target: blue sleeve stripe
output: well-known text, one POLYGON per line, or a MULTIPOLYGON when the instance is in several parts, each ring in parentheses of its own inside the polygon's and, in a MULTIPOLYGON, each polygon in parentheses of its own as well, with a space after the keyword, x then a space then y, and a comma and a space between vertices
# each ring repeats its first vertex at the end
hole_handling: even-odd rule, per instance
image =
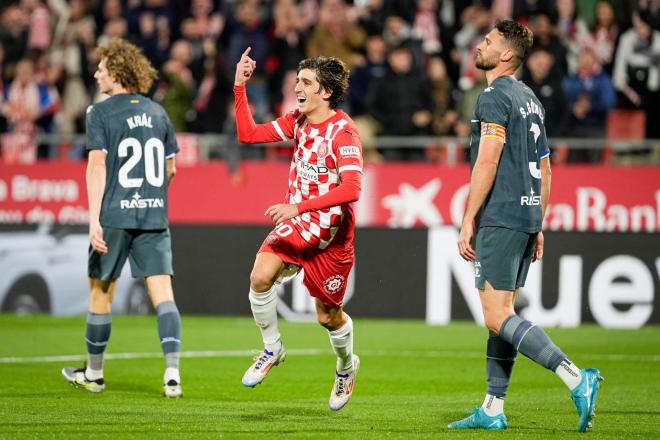
POLYGON ((550 150, 546 150, 544 151, 537 156, 539 157, 537 158, 542 159, 549 156, 550 154, 550 150))

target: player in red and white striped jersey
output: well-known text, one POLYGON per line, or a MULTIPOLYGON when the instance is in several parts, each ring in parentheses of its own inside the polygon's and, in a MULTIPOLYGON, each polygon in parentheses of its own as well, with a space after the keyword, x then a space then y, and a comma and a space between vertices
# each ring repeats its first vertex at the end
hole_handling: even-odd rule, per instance
POLYGON ((277 325, 277 296, 275 284, 299 269, 304 268, 304 284, 315 299, 319 323, 327 329, 337 358, 336 376, 329 403, 331 410, 340 410, 351 397, 359 364, 359 357, 353 354, 353 328, 351 319, 342 308, 347 279, 354 262, 353 242, 355 217, 352 204, 360 197, 362 170, 362 148, 358 131, 350 117, 338 109, 348 85, 348 71, 344 63, 335 58, 320 57, 303 60, 299 65, 295 90, 299 108, 270 123, 256 125, 249 108, 245 86, 257 64, 249 56, 249 47, 237 65, 234 88, 238 137, 240 143, 260 143, 293 140, 294 148, 285 203, 271 205, 265 213, 276 225, 259 249, 250 278, 250 303, 256 323, 262 333, 265 349, 245 373, 242 384, 253 387, 262 382, 271 368, 284 360, 286 354, 277 325))

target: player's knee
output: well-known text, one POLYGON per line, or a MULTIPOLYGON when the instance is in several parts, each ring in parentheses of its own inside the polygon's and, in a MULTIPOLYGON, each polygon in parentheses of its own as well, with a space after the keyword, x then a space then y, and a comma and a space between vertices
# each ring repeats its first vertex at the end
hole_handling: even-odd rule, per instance
POLYGON ((274 281, 270 275, 262 271, 257 269, 253 269, 250 276, 250 286, 253 291, 260 292, 264 292, 269 290, 272 286, 274 281))
POLYGON ((317 319, 319 324, 328 330, 333 331, 339 329, 343 325, 342 318, 342 314, 332 313, 317 313, 317 319))

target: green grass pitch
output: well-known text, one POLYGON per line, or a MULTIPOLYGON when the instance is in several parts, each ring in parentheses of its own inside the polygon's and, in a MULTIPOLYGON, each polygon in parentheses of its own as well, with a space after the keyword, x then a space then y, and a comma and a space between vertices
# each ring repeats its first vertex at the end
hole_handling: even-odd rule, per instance
POLYGON ((507 432, 449 432, 445 426, 482 402, 485 389, 484 350, 487 331, 469 322, 431 328, 419 321, 371 320, 355 319, 355 352, 361 355, 362 364, 352 401, 341 411, 335 414, 326 407, 334 375, 334 359, 325 330, 315 324, 281 323, 282 337, 289 351, 286 362, 273 369, 263 384, 251 389, 241 386, 241 377, 251 360, 249 351, 259 347, 260 337, 251 319, 184 316, 182 373, 184 398, 170 401, 161 396, 163 363, 159 350, 155 317, 114 317, 108 355, 134 353, 134 358, 111 358, 105 364, 106 392, 96 395, 67 385, 60 373, 61 367, 82 365, 82 361, 53 360, 55 356, 84 355, 84 318, 18 317, 0 315, 0 438, 231 438, 325 438, 329 439, 402 438, 559 438, 660 438, 660 327, 653 326, 634 331, 608 330, 589 325, 576 329, 548 329, 551 338, 581 367, 598 367, 605 378, 598 401, 594 429, 586 434, 576 433, 577 415, 566 388, 556 376, 520 355, 504 409, 510 422, 507 432))

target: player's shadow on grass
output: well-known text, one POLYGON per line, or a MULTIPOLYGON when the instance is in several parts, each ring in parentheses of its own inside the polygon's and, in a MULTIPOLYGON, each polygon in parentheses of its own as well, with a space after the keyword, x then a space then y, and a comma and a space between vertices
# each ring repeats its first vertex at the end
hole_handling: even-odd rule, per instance
POLYGON ((163 387, 154 386, 153 384, 147 384, 132 382, 113 382, 107 385, 107 391, 114 391, 137 392, 152 395, 163 395, 163 387))

